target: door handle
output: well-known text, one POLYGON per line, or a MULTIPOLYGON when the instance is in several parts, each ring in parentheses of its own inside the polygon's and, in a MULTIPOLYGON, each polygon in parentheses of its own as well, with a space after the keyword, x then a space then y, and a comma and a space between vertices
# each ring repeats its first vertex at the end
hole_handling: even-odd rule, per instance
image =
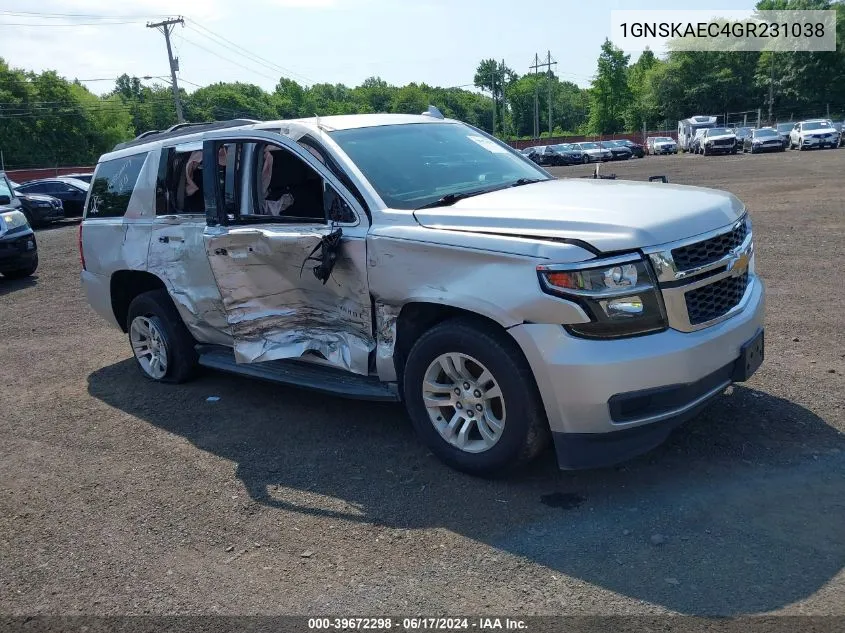
POLYGON ((168 243, 172 240, 173 241, 184 242, 183 238, 172 236, 161 236, 158 238, 159 242, 167 244, 168 243))

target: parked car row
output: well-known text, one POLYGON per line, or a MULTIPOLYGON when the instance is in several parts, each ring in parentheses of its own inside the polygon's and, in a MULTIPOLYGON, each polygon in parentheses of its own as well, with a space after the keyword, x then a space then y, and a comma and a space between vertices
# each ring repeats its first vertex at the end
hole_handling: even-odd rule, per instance
POLYGON ((81 217, 92 174, 74 174, 52 178, 39 179, 18 183, 9 179, 5 173, 0 172, 0 197, 8 197, 11 205, 22 212, 31 226, 38 227, 68 217, 76 216, 81 217))
POLYGON ((645 148, 641 145, 627 139, 606 141, 569 143, 552 145, 531 146, 521 149, 521 153, 541 166, 562 166, 595 162, 604 162, 614 160, 627 160, 634 157, 641 158, 645 155, 645 148))
POLYGON ((748 127, 718 128, 708 128, 697 130, 690 144, 690 150, 696 154, 706 155, 731 153, 735 154, 739 151, 754 153, 769 151, 785 151, 787 148, 801 150, 813 148, 832 148, 841 147, 843 143, 842 124, 834 124, 830 119, 812 119, 798 122, 781 123, 776 125, 758 128, 748 127))

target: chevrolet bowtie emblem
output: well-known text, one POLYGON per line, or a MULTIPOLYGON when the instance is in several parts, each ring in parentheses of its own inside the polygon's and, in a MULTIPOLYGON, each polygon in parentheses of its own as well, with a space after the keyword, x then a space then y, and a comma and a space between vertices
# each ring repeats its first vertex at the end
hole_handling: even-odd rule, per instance
POLYGON ((749 265, 750 258, 747 252, 744 252, 739 254, 729 261, 727 268, 728 271, 732 272, 734 276, 739 276, 746 272, 749 265))

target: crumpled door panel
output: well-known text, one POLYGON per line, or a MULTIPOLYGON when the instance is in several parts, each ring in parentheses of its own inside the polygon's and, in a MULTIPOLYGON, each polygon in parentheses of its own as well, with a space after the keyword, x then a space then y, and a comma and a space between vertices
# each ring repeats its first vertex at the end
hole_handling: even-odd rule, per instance
POLYGON ((309 352, 316 352, 335 366, 362 375, 369 374, 369 356, 375 345, 372 330, 372 312, 366 281, 366 244, 364 239, 344 237, 339 248, 337 260, 325 285, 312 272, 315 262, 306 260, 324 236, 330 233, 329 227, 264 226, 232 229, 220 236, 206 235, 206 249, 220 291, 234 343, 235 357, 239 364, 300 357, 309 352))

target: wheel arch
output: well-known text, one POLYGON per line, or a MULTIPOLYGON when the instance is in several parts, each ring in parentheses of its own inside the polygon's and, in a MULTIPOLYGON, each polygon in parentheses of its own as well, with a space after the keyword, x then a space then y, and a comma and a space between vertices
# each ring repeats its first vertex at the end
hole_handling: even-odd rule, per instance
POLYGON ((398 314, 396 322, 396 335, 393 351, 393 366, 401 389, 406 360, 415 341, 424 333, 442 322, 459 317, 466 322, 470 322, 485 330, 508 336, 507 328, 515 324, 503 323, 492 314, 487 314, 462 306, 425 300, 414 300, 404 304, 398 314))
POLYGON ((164 282, 157 276, 150 272, 134 270, 118 270, 110 276, 110 293, 112 309, 117 322, 123 332, 127 332, 127 319, 130 303, 139 295, 145 292, 161 289, 166 289, 164 282))

